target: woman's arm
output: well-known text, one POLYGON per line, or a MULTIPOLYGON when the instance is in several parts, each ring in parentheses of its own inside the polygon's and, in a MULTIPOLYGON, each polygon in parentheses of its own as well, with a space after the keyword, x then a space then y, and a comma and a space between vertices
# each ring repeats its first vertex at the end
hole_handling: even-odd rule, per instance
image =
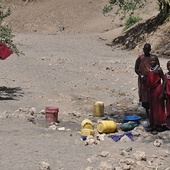
POLYGON ((138 57, 135 63, 135 71, 137 75, 141 75, 140 72, 139 68, 141 60, 140 61, 140 57, 138 57))

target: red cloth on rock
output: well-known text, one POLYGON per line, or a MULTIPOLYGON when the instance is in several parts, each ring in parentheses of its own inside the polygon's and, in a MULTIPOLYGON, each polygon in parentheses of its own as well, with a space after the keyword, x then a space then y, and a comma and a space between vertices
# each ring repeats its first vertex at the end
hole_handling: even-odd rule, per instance
POLYGON ((4 60, 12 54, 14 53, 12 52, 14 51, 10 50, 10 48, 8 48, 6 44, 0 44, 0 57, 3 61, 4 60))
POLYGON ((161 83, 161 79, 159 75, 155 72, 149 72, 147 79, 147 86, 149 90, 150 108, 150 113, 149 117, 150 121, 150 124, 155 126, 156 125, 161 125, 166 123, 166 119, 165 108, 164 99, 159 99, 159 95, 161 94, 163 86, 161 83))

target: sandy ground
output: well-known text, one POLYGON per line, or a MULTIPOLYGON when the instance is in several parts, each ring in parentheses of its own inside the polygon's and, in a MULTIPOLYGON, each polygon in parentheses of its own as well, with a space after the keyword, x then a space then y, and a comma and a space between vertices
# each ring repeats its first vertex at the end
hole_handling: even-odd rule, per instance
MULTIPOLYGON (((85 169, 88 167, 99 168, 100 162, 110 160, 115 167, 121 159, 125 159, 125 157, 120 155, 121 150, 131 146, 134 152, 139 149, 146 152, 149 160, 155 153, 160 157, 159 152, 164 152, 161 150, 169 150, 169 143, 165 140, 164 146, 160 148, 156 148, 153 144, 154 140, 160 137, 151 135, 147 138, 142 139, 138 141, 138 137, 135 142, 115 142, 108 138, 97 145, 93 145, 85 146, 80 136, 81 122, 84 118, 89 118, 93 121, 92 114, 92 106, 94 102, 100 100, 105 103, 106 114, 118 113, 121 115, 128 112, 130 114, 142 113, 138 108, 137 85, 137 78, 134 73, 134 63, 137 56, 134 52, 119 51, 106 46, 104 42, 99 39, 99 35, 95 34, 59 36, 50 36, 27 34, 17 34, 16 41, 20 42, 22 50, 25 52, 25 56, 19 57, 13 55, 6 60, 2 61, 1 72, 1 98, 0 102, 1 114, 0 124, 1 128, 1 134, 0 138, 1 144, 1 148, 0 152, 1 158, 0 169, 17 170, 30 170, 38 168, 38 163, 42 161, 48 162, 51 166, 51 169, 64 169, 68 170, 75 169, 85 169), (65 127, 66 131, 52 130, 47 130, 47 126, 45 122, 45 115, 38 113, 46 108, 45 107, 51 105, 59 107, 59 127, 65 127), (31 107, 35 114, 35 124, 28 121, 30 116, 26 109, 31 107), (103 151, 108 151, 110 156, 104 157, 99 155, 103 151)), ((166 158, 163 159, 164 169, 169 166, 166 158)), ((166 59, 161 59, 162 66, 165 68, 166 59)), ((161 133, 168 133, 166 136, 169 136, 169 131, 161 133)))
MULTIPOLYGON (((137 77, 134 72, 134 64, 137 57, 143 51, 123 51, 112 48, 106 45, 107 41, 111 40, 111 35, 115 36, 120 32, 119 28, 106 33, 104 30, 112 27, 111 26, 105 27, 108 19, 102 21, 102 26, 98 28, 99 20, 92 17, 87 18, 88 11, 84 10, 83 17, 87 19, 84 29, 80 33, 82 20, 79 21, 76 27, 69 22, 71 31, 57 33, 59 26, 66 26, 62 24, 57 25, 57 30, 55 33, 52 27, 48 29, 36 26, 38 20, 31 25, 23 26, 16 21, 21 17, 19 21, 25 21, 20 12, 24 11, 20 5, 14 13, 13 18, 17 18, 10 25, 15 26, 16 36, 14 40, 18 43, 19 47, 26 55, 18 57, 14 54, 4 61, 1 61, 1 65, 0 80, 1 84, 0 89, 1 94, 0 99, 0 129, 1 133, 0 138, 0 169, 13 170, 31 170, 38 169, 40 162, 46 162, 50 164, 51 170, 73 170, 71 169, 90 170, 119 169, 147 169, 167 170, 170 166, 169 162, 170 148, 170 134, 169 130, 153 135, 147 132, 143 131, 136 136, 134 134, 134 141, 128 141, 128 140, 116 142, 106 136, 104 141, 100 141, 96 146, 95 144, 85 146, 85 141, 82 141, 80 133, 81 127, 81 121, 89 117, 94 123, 97 136, 96 125, 97 118, 93 118, 92 106, 95 101, 103 101, 105 105, 105 114, 110 115, 115 114, 113 120, 119 123, 122 119, 124 114, 137 114, 143 116, 145 112, 138 106, 137 83, 137 77), (46 106, 52 106, 50 105, 59 107, 59 123, 57 127, 65 127, 65 130, 50 130, 45 122, 45 116, 43 112, 46 106), (144 160, 137 159, 134 155, 137 151, 145 152, 146 156, 144 160), (154 141, 159 139, 163 143, 160 147, 154 146, 154 141), (24 31, 34 28, 31 32, 22 32, 22 26, 24 31), (122 154, 125 149, 126 153, 122 154), (43 28, 46 31, 42 32, 43 28), (34 31, 39 29, 41 31, 34 31)), ((165 72, 167 59, 160 58, 161 66, 165 72)), ((24 8, 28 10, 24 13, 31 17, 27 12, 34 6, 29 4, 24 8)), ((100 12, 99 7, 106 3, 102 0, 102 4, 98 4, 97 12, 100 12)), ((98 2, 90 0, 88 4, 95 2, 94 7, 98 2)), ((79 7, 82 10, 84 3, 79 7)), ((38 12, 33 10, 38 16, 38 12)), ((124 134, 120 130, 119 134, 124 134)), ((67 15, 63 12, 63 16, 67 15)), ((41 4, 34 4, 36 6, 41 4)), ((41 5, 39 9, 43 8, 41 5)))

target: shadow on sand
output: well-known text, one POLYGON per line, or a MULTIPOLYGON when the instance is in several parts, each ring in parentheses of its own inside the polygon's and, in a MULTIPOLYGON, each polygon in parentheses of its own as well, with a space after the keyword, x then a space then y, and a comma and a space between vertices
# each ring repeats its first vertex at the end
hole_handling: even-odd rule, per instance
POLYGON ((11 87, 1 86, 0 89, 0 100, 18 100, 18 97, 23 97, 23 93, 24 94, 21 88, 20 87, 16 87, 12 88, 11 87))

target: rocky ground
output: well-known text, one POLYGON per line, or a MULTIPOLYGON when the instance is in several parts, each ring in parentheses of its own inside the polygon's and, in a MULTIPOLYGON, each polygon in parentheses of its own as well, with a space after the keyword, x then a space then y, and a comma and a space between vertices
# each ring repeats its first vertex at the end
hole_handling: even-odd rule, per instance
MULTIPOLYGON (((133 138, 133 142, 125 135, 117 142, 110 138, 109 135, 123 135, 125 132, 118 128, 118 132, 106 134, 98 134, 97 129, 97 122, 99 118, 93 118, 93 103, 97 101, 103 101, 105 105, 105 116, 119 124, 123 121, 123 116, 127 114, 136 114, 145 119, 145 114, 143 110, 139 105, 137 91, 137 77, 134 72, 134 64, 137 57, 142 52, 141 48, 135 51, 129 51, 119 50, 113 47, 107 46, 105 43, 111 40, 111 35, 116 36, 120 30, 116 27, 113 31, 105 32, 104 30, 113 27, 105 24, 110 20, 99 13, 106 2, 92 1, 87 2, 83 1, 74 8, 72 7, 79 2, 75 0, 67 6, 68 15, 64 9, 66 2, 64 4, 57 0, 59 10, 55 10, 55 1, 44 1, 44 6, 38 1, 26 4, 20 1, 12 2, 12 8, 15 9, 12 16, 4 22, 9 23, 13 26, 16 33, 15 40, 25 55, 19 57, 14 54, 7 59, 1 62, 1 68, 0 79, 1 83, 0 90, 1 94, 0 99, 0 129, 1 133, 0 140, 1 147, 0 152, 1 163, 0 164, 1 169, 14 170, 31 170, 35 169, 44 170, 50 169, 55 170, 61 169, 66 170, 78 169, 83 170, 100 170, 123 169, 166 170, 170 169, 169 159, 170 151, 170 134, 169 130, 154 135, 148 132, 140 125, 131 131, 133 138), (86 117, 94 122, 95 134, 94 138, 83 141, 81 138, 81 123, 86 117), (51 105, 59 107, 58 124, 46 125, 44 108, 51 105), (85 12, 77 18, 74 12, 78 9, 85 12), (61 21, 63 17, 63 23, 54 27, 49 27, 52 23, 61 21), (46 18, 45 6, 46 8, 52 19, 46 18), (82 8, 88 4, 94 4, 89 8, 82 8), (55 19, 51 16, 60 16, 61 18, 55 19), (58 15, 53 15, 55 11, 59 11, 58 15), (39 16, 35 22, 33 16, 39 16), (94 10, 93 16, 88 14, 94 10), (37 26, 42 22, 45 26, 37 26), (103 19, 102 23, 99 22, 101 16, 103 19), (57 32, 54 32, 53 28, 57 28, 57 32), (72 20, 68 19, 72 15, 72 20), (51 24, 46 22, 51 20, 51 24), (49 10, 52 5, 53 9, 49 10), (44 15, 44 19, 40 18, 44 15)), ((160 58, 161 65, 165 73, 167 59, 160 58)))

